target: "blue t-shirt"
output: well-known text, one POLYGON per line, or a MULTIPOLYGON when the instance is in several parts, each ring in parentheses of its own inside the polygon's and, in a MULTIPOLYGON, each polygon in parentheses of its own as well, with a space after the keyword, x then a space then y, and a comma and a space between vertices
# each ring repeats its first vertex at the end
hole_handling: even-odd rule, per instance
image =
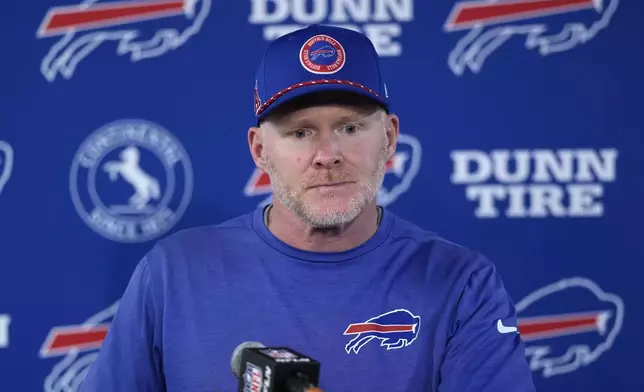
POLYGON ((80 388, 80 392, 140 392, 147 391, 236 392, 238 383, 230 368, 231 353, 241 342, 258 341, 268 346, 287 346, 321 362, 320 387, 326 392, 364 391, 401 392, 531 392, 535 389, 517 327, 516 311, 493 264, 482 255, 445 240, 385 210, 376 235, 352 250, 330 253, 301 251, 282 242, 264 225, 261 207, 253 212, 218 225, 184 230, 159 241, 136 267, 99 354, 80 388))

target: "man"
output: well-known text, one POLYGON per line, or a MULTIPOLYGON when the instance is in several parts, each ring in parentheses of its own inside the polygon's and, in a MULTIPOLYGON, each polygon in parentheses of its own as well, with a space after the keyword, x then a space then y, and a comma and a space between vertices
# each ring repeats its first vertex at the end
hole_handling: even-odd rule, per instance
POLYGON ((81 392, 197 391, 236 392, 238 382, 230 370, 230 356, 236 346, 245 341, 259 341, 268 346, 286 346, 311 356, 322 363, 320 387, 327 392, 360 391, 407 392, 524 392, 535 391, 517 327, 516 313, 493 264, 480 254, 447 241, 400 218, 376 204, 376 195, 383 179, 386 162, 394 153, 399 130, 399 119, 391 112, 375 49, 365 36, 349 30, 315 25, 277 39, 269 47, 256 74, 255 107, 258 123, 248 131, 249 150, 257 166, 269 174, 274 195, 272 204, 219 225, 182 231, 159 242, 138 264, 97 359, 81 387, 81 392))

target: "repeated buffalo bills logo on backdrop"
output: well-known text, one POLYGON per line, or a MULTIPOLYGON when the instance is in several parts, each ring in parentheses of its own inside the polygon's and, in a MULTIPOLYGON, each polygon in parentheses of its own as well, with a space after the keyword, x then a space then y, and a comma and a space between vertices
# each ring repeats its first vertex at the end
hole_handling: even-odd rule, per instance
POLYGON ((621 329, 624 317, 624 305, 622 299, 614 294, 605 292, 593 281, 580 277, 561 280, 532 292, 515 305, 519 316, 519 330, 526 347, 526 352, 532 371, 540 372, 545 378, 575 371, 596 361, 612 347, 621 329))
POLYGON ((40 357, 44 359, 55 358, 61 358, 53 367, 51 371, 44 380, 44 392, 76 392, 80 384, 84 379, 89 368, 96 359, 100 348, 107 334, 108 329, 116 313, 119 301, 92 316, 82 324, 55 327, 50 331, 43 344, 40 351, 40 357))
POLYGON ((353 353, 358 354, 361 348, 373 340, 376 339, 380 341, 380 346, 385 347, 387 350, 398 349, 411 345, 417 338, 421 325, 421 318, 404 309, 397 309, 368 319, 364 322, 350 324, 344 332, 344 334, 352 337, 345 347, 346 352, 349 354, 353 353))
POLYGON ((11 315, 7 314, 0 314, 0 349, 5 349, 9 347, 10 341, 10 334, 9 334, 11 322, 12 320, 11 315))
POLYGON ((14 151, 10 144, 4 141, 0 140, 0 195, 8 182, 11 176, 13 169, 14 155, 14 151))
MULTIPOLYGON (((377 197, 378 204, 382 206, 387 206, 393 203, 402 194, 408 190, 419 170, 422 157, 422 150, 421 145, 415 137, 407 134, 399 134, 397 148, 397 150, 391 158, 386 162, 385 175, 382 185, 378 192, 377 197)), ((249 197, 254 196, 269 195, 259 202, 260 207, 272 203, 272 187, 268 174, 256 168, 251 176, 244 189, 244 194, 249 197)))
POLYGON ((346 54, 343 47, 338 41, 327 35, 316 35, 305 42, 302 47, 299 54, 300 62, 304 68, 310 72, 317 74, 333 74, 342 69, 346 61, 346 54))
POLYGON ((485 0, 481 1, 457 1, 443 27, 446 32, 466 32, 448 56, 448 65, 455 74, 461 75, 468 69, 476 74, 480 71, 487 58, 508 40, 516 36, 523 37, 527 50, 534 50, 543 55, 567 51, 594 38, 600 31, 608 27, 620 0, 485 0))
POLYGON ((37 38, 59 37, 41 62, 41 72, 48 81, 53 82, 59 74, 68 79, 72 77, 79 63, 105 42, 114 42, 118 56, 129 56, 132 62, 157 57, 182 46, 193 36, 199 32, 210 11, 211 0, 127 0, 103 2, 96 0, 84 0, 80 5, 64 6, 56 6, 48 10, 37 32, 37 38))

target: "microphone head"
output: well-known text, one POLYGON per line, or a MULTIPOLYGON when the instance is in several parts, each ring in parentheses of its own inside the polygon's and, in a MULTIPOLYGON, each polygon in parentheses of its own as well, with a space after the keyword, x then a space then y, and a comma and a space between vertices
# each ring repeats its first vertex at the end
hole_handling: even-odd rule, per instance
POLYGON ((247 348, 262 348, 267 347, 261 343, 257 342, 247 342, 242 343, 235 348, 232 355, 231 360, 231 368, 233 372, 237 378, 241 378, 241 365, 242 351, 247 348))

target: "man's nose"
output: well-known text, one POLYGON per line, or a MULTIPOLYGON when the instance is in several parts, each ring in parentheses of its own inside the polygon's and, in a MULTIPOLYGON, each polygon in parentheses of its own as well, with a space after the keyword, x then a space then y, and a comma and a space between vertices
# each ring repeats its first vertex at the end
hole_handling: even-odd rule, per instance
POLYGON ((336 135, 331 135, 327 136, 321 137, 317 146, 316 155, 313 162, 316 168, 325 169, 330 169, 341 166, 343 162, 340 143, 336 135))

